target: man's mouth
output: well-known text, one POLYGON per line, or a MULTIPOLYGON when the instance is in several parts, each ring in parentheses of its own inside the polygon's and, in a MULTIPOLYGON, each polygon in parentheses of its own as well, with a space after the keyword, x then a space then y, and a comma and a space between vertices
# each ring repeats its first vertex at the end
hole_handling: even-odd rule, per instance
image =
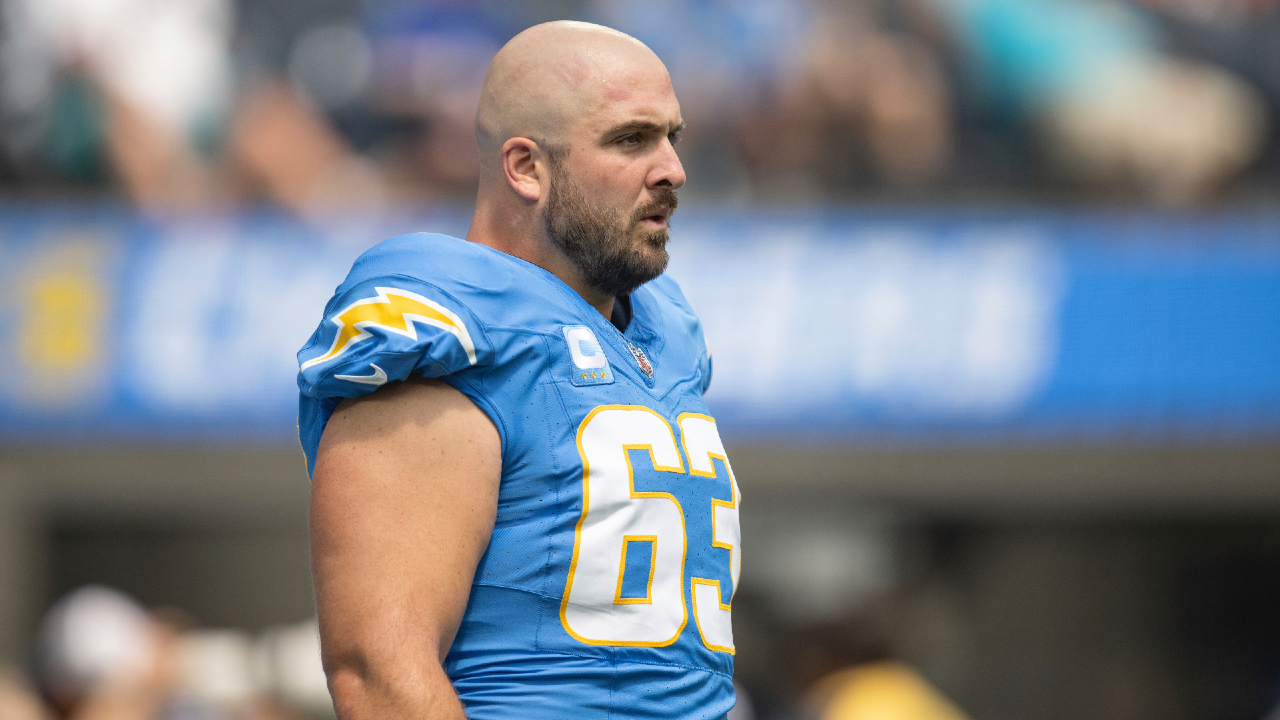
POLYGON ((666 230, 669 226, 669 217, 672 212, 672 208, 668 207, 662 207, 660 208, 647 208, 642 212, 646 213, 639 219, 638 224, 650 230, 655 231, 666 230))

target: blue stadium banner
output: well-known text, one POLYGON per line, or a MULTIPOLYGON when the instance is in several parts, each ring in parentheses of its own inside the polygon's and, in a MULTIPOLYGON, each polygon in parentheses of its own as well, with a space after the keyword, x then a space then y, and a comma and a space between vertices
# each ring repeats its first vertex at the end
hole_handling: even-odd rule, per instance
MULTIPOLYGON (((1280 213, 1175 214, 1066 211, 873 211, 846 209, 759 211, 727 209, 681 211, 674 222, 671 271, 704 321, 715 370, 708 401, 727 438, 830 442, 1044 441, 1131 442, 1280 440, 1280 213)), ((59 207, 0 210, 0 440, 7 443, 78 440, 280 442, 296 432, 295 353, 318 323, 325 302, 355 256, 381 238, 413 230, 465 233, 467 214, 458 208, 404 216, 302 222, 264 213, 147 221, 120 210, 59 207)))

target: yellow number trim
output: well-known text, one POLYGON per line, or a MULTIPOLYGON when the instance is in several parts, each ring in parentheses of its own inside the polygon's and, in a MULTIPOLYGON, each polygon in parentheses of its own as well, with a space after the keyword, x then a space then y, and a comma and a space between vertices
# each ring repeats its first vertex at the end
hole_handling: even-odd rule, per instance
MULTIPOLYGON (((677 424, 681 429, 681 446, 688 461, 691 475, 716 478, 714 460, 718 459, 723 462, 729 476, 732 500, 728 501, 712 498, 711 503, 710 519, 712 526, 712 546, 733 552, 733 545, 716 539, 715 507, 724 507, 730 509, 738 509, 739 500, 737 483, 726 455, 707 451, 711 472, 697 470, 692 456, 685 441, 684 420, 690 418, 706 420, 715 425, 716 421, 713 417, 699 413, 683 413, 677 417, 677 424)), ((695 577, 691 578, 691 587, 698 585, 715 585, 721 601, 719 604, 720 610, 731 611, 732 596, 736 591, 736 578, 732 578, 732 565, 730 569, 731 581, 735 583, 731 590, 729 603, 722 602, 725 596, 719 581, 695 577)), ((696 592, 691 589, 693 598, 695 622, 704 645, 711 650, 736 654, 734 649, 707 642, 697 615, 697 605, 696 592)))
POLYGON ((652 586, 656 565, 658 539, 656 535, 624 535, 623 540, 617 585, 614 598, 614 604, 652 604, 652 586), (627 565, 627 553, 632 541, 647 541, 653 543, 650 555, 650 564, 645 596, 638 598, 623 598, 621 595, 625 572, 627 565))
MULTIPOLYGON (((720 500, 716 497, 712 497, 712 547, 721 547, 729 551, 733 550, 732 544, 725 542, 719 542, 716 538, 716 507, 727 507, 731 510, 737 510, 737 480, 733 475, 732 465, 728 464, 728 457, 715 452, 707 452, 713 471, 694 470, 694 458, 689 453, 689 446, 685 445, 685 418, 696 418, 709 421, 710 424, 716 424, 716 418, 698 413, 681 413, 676 420, 676 424, 680 426, 680 447, 684 448, 685 456, 689 458, 689 475, 697 475, 701 478, 716 478, 716 459, 724 463, 724 469, 728 474, 728 486, 732 500, 720 500)), ((727 604, 723 610, 729 610, 727 604)))
MULTIPOLYGON (((685 439, 685 435, 683 423, 686 418, 692 418, 705 420, 715 425, 716 421, 713 417, 699 413, 686 412, 677 417, 677 424, 681 429, 681 447, 690 464, 690 474, 702 477, 715 478, 714 466, 712 462, 712 470, 708 472, 694 469, 693 457, 689 452, 685 439)), ((712 459, 719 459, 725 462, 731 478, 733 473, 729 467, 727 457, 721 454, 708 452, 708 457, 712 459)), ((722 503, 725 501, 717 501, 722 503)))
MULTIPOLYGON (((713 651, 726 652, 732 655, 737 655, 733 647, 722 646, 707 642, 705 634, 702 628, 697 609, 697 597, 696 586, 701 585, 712 586, 716 588, 717 596, 723 599, 724 595, 719 581, 693 577, 691 581, 691 593, 693 605, 695 622, 698 628, 700 637, 705 647, 713 651)), ((730 606, 720 602, 719 609, 723 611, 730 611, 730 606)))
POLYGON ((575 540, 571 563, 561 604, 560 615, 562 626, 569 635, 580 642, 591 645, 612 646, 666 647, 677 641, 687 624, 688 613, 684 595, 684 585, 683 580, 687 555, 687 529, 682 506, 671 493, 657 492, 636 493, 634 486, 634 472, 630 458, 630 451, 634 449, 648 450, 654 470, 684 474, 683 466, 670 467, 658 465, 651 445, 623 445, 623 451, 628 470, 630 498, 666 498, 674 503, 680 515, 683 544, 680 572, 681 607, 684 617, 679 627, 669 639, 651 642, 641 641, 601 641, 585 638, 572 630, 566 617, 566 613, 580 552, 582 527, 589 509, 589 482, 590 472, 589 461, 584 451, 582 437, 591 420, 600 412, 611 410, 625 410, 644 411, 658 418, 670 433, 672 445, 677 448, 676 456, 679 460, 680 452, 669 423, 655 411, 642 405, 603 405, 593 409, 581 423, 576 434, 576 445, 583 464, 583 498, 581 515, 575 527, 575 540))

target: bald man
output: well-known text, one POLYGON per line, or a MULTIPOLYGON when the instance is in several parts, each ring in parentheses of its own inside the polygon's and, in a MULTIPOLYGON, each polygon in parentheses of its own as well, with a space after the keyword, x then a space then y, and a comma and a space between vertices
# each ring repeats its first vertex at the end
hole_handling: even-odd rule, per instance
POLYGON ((712 366, 699 323, 665 269, 669 219, 685 177, 674 147, 683 122, 665 67, 648 48, 626 35, 594 25, 562 22, 531 27, 502 48, 488 69, 476 120, 482 179, 467 239, 417 233, 385 241, 361 256, 326 308, 320 327, 300 353, 300 433, 312 476, 312 557, 325 669, 340 719, 424 719, 721 718, 733 704, 730 605, 739 574, 738 489, 704 396, 712 366))

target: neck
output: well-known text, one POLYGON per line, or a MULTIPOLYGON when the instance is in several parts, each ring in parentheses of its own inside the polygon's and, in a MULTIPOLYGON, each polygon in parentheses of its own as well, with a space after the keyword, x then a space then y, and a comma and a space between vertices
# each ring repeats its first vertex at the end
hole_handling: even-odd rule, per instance
POLYGON ((599 293, 587 285, 577 267, 547 237, 540 220, 530 207, 523 213, 499 213, 481 199, 477 201, 476 209, 465 239, 522 259, 546 270, 568 285, 607 320, 611 318, 615 300, 613 296, 599 293))

